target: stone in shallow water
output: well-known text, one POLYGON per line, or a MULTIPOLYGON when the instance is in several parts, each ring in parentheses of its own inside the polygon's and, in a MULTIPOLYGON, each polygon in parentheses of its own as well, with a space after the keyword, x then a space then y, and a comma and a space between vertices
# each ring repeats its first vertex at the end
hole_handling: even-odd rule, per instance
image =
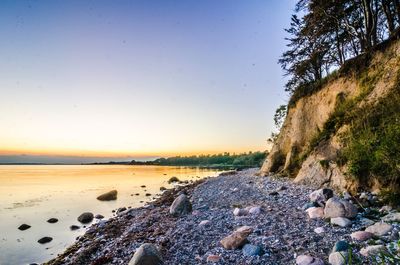
POLYGON ((351 234, 351 238, 354 240, 359 241, 365 241, 373 237, 373 234, 369 232, 363 231, 356 231, 358 232, 354 232, 351 234))
POLYGON ((80 222, 84 224, 90 223, 93 219, 94 217, 93 213, 87 212, 83 213, 76 219, 80 222))
POLYGON ((138 248, 130 261, 128 265, 158 265, 163 263, 163 260, 161 254, 158 250, 154 245, 149 243, 145 243, 138 248))
POLYGON ((57 223, 58 221, 58 219, 56 218, 51 218, 46 221, 49 223, 57 223))
POLYGON ((71 225, 70 228, 70 230, 74 231, 75 230, 80 229, 80 227, 76 225, 71 225))
POLYGON ((97 200, 103 201, 107 201, 116 200, 117 198, 117 192, 118 194, 117 190, 112 190, 97 197, 97 200))
POLYGON ((95 217, 95 219, 99 219, 99 220, 104 218, 104 216, 100 214, 96 214, 95 217))
POLYGON ((308 214, 310 219, 312 219, 323 218, 324 216, 324 208, 320 207, 312 207, 306 210, 306 211, 308 214))
POLYGON ((369 232, 375 235, 376 236, 383 236, 387 234, 391 231, 393 230, 393 226, 391 224, 383 223, 375 223, 374 225, 367 227, 365 231, 369 232))
POLYGON ((22 231, 26 230, 30 228, 31 228, 31 226, 26 224, 23 224, 19 226, 18 229, 22 231))
POLYGON ((352 224, 351 220, 348 219, 344 217, 334 217, 336 218, 331 218, 331 224, 337 225, 341 227, 350 227, 352 224))
POLYGON ((261 256, 263 253, 263 251, 261 247, 257 245, 247 244, 246 243, 243 247, 242 252, 244 256, 261 256))
POLYGON ((41 244, 44 244, 52 241, 54 239, 50 237, 44 237, 40 239, 37 241, 37 242, 41 244))

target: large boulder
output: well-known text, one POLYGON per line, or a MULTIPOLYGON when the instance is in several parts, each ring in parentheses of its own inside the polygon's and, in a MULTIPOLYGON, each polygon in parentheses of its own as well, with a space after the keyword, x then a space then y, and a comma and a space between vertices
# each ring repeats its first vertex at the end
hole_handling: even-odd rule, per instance
POLYGON ((130 261, 128 265, 156 265, 163 264, 163 260, 161 255, 157 247, 152 244, 148 243, 145 243, 138 248, 130 261))
POLYGON ((341 217, 352 218, 356 217, 358 210, 356 206, 349 202, 345 200, 342 200, 334 197, 329 199, 326 203, 324 211, 325 217, 326 218, 332 218, 341 217))
POLYGON ((112 190, 97 197, 97 200, 103 201, 107 201, 116 200, 117 198, 117 192, 118 194, 117 190, 112 190))
POLYGON ((175 216, 179 216, 190 213, 192 211, 192 207, 191 203, 188 198, 185 194, 181 194, 175 199, 170 207, 170 214, 174 215, 175 216))
POLYGON ((333 190, 326 188, 322 188, 311 193, 309 196, 311 202, 316 203, 319 205, 323 207, 327 201, 329 199, 333 197, 333 190))
POLYGON ((84 224, 90 223, 93 219, 94 217, 93 213, 89 212, 84 212, 86 213, 83 213, 76 219, 80 222, 84 224))
POLYGON ((306 211, 308 214, 310 219, 315 219, 324 218, 324 208, 320 207, 310 207, 312 208, 308 208, 306 211))

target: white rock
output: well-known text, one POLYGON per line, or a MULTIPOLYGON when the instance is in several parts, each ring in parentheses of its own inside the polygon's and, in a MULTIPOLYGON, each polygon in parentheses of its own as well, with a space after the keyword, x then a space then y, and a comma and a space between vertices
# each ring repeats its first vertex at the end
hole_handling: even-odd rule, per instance
POLYGON ((301 255, 296 258, 296 264, 299 265, 324 265, 324 263, 321 259, 312 257, 308 255, 301 255))
POLYGON ((235 208, 233 212, 234 215, 237 216, 243 216, 249 214, 247 213, 249 212, 244 209, 239 208, 235 208))
POLYGON ((369 232, 363 231, 356 231, 351 234, 351 238, 354 240, 359 241, 365 241, 373 237, 373 234, 369 232))
POLYGON ((333 197, 333 192, 331 189, 325 188, 323 188, 312 192, 309 196, 311 202, 313 202, 317 203, 322 206, 324 205, 326 201, 332 197, 333 197))
POLYGON ((356 206, 355 206, 351 203, 345 200, 341 200, 337 198, 330 198, 326 203, 326 205, 324 211, 325 217, 330 218, 341 217, 354 218, 357 214, 358 211, 356 206))
POLYGON ((324 208, 320 207, 310 207, 312 208, 308 208, 306 211, 308 214, 310 219, 312 219, 323 218, 324 216, 324 208))
POLYGON ((360 250, 360 254, 367 257, 372 256, 379 255, 379 254, 387 252, 387 250, 385 246, 381 245, 373 245, 365 247, 360 250))
POLYGON ((400 212, 392 212, 394 213, 390 213, 383 217, 382 220, 386 222, 400 222, 400 212))
POLYGON ((329 263, 332 265, 343 265, 347 264, 348 254, 347 252, 343 251, 341 252, 334 252, 329 255, 329 263))
POLYGON ((314 232, 318 234, 324 233, 325 231, 326 230, 322 227, 318 227, 314 229, 314 232))
POLYGON ((199 225, 200 226, 205 226, 211 223, 210 222, 209 220, 204 220, 200 222, 199 225))
POLYGON ((348 219, 344 217, 334 217, 336 218, 331 218, 331 224, 337 225, 341 227, 350 227, 352 224, 351 220, 348 219))
POLYGON ((375 223, 374 225, 367 227, 365 231, 369 232, 377 236, 383 236, 387 234, 391 231, 393 230, 393 226, 391 224, 383 223, 375 223))
POLYGON ((251 207, 249 210, 249 213, 253 215, 259 215, 261 212, 261 207, 257 206, 253 206, 255 207, 251 207))

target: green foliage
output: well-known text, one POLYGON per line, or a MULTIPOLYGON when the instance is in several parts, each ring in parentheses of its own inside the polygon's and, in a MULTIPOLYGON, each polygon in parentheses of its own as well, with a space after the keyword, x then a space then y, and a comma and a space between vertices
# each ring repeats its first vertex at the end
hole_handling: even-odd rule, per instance
POLYGON ((238 154, 232 154, 225 152, 227 153, 212 155, 186 156, 180 156, 165 158, 161 158, 151 161, 142 162, 136 161, 132 161, 131 164, 140 165, 152 165, 175 166, 223 166, 246 167, 260 167, 266 156, 266 152, 253 152, 238 154))
POLYGON ((365 186, 372 177, 377 179, 382 185, 394 188, 400 186, 400 96, 400 92, 396 90, 375 105, 371 106, 365 106, 353 112, 352 126, 350 130, 350 134, 347 140, 347 145, 343 151, 342 155, 348 163, 348 167, 350 175, 365 186))
POLYGON ((282 126, 286 116, 287 112, 287 105, 280 105, 275 112, 274 117, 274 121, 276 128, 280 129, 282 126))

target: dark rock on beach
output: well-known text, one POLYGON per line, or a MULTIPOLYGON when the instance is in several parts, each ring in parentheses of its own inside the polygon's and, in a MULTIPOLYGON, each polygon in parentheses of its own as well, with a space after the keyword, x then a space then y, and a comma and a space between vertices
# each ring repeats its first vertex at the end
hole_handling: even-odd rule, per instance
POLYGON ((31 228, 31 226, 26 224, 23 224, 19 226, 18 229, 22 231, 26 230, 30 228, 31 228))
POLYGON ((170 208, 170 214, 174 215, 175 216, 179 216, 190 213, 192 211, 192 207, 191 203, 185 194, 181 194, 175 199, 170 208))
POLYGON ((43 244, 51 242, 53 239, 52 237, 44 237, 40 239, 37 241, 37 242, 41 244, 43 244))
POLYGON ((112 190, 97 197, 97 200, 103 201, 107 201, 116 200, 117 198, 117 194, 118 194, 117 190, 112 190))
POLYGON ((75 225, 71 225, 70 227, 70 231, 71 229, 72 231, 80 229, 80 226, 75 225))
POLYGON ((163 260, 161 254, 157 248, 157 247, 152 244, 148 243, 145 243, 138 248, 130 261, 128 265, 156 265, 163 264, 163 260))
POLYGON ((90 223, 93 219, 94 217, 93 213, 89 212, 84 212, 86 213, 83 213, 76 219, 80 222, 84 224, 90 223))
POLYGON ((175 176, 171 177, 168 181, 168 184, 179 182, 181 181, 176 177, 175 176))

